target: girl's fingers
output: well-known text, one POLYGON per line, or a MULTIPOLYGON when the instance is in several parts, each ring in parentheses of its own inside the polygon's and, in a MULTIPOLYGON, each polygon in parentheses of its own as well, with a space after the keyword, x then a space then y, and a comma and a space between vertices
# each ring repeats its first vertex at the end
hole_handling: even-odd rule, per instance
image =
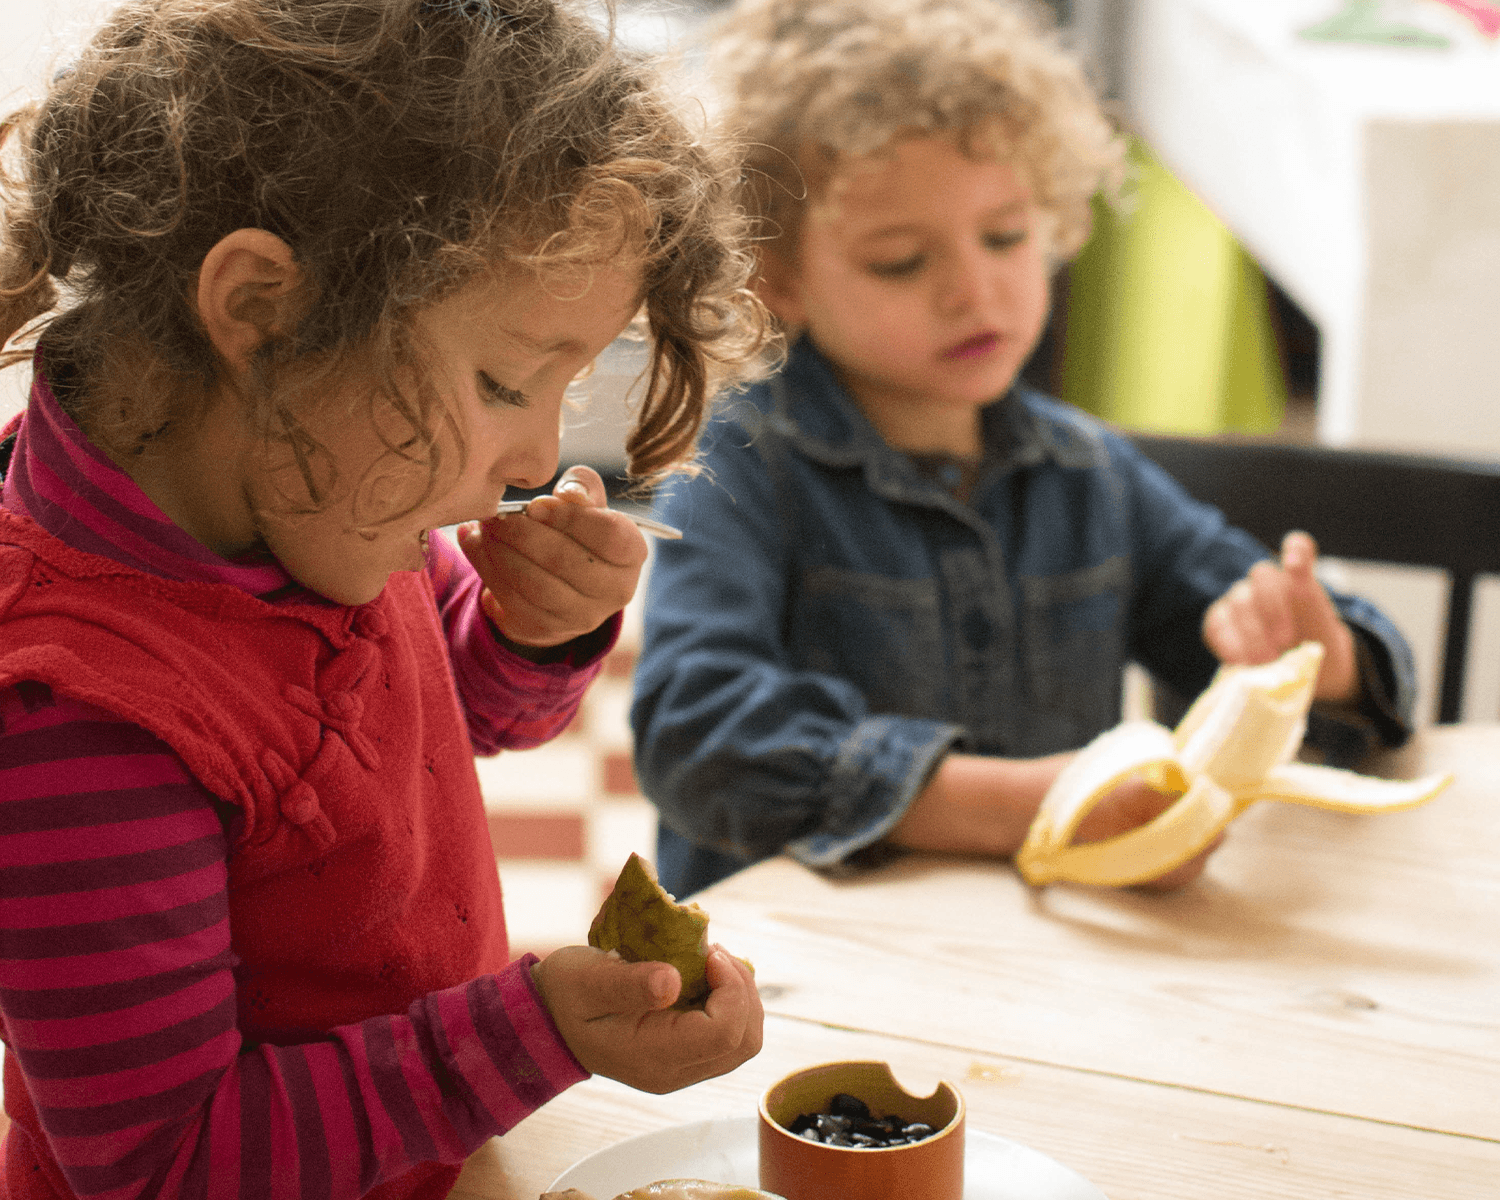
POLYGON ((625 528, 623 561, 613 560, 529 515, 499 518, 492 524, 487 522, 479 544, 469 556, 491 588, 519 591, 541 610, 563 611, 578 605, 622 607, 632 597, 646 554, 644 539, 626 517, 618 517, 625 528))
POLYGON ((580 551, 592 561, 615 567, 635 567, 644 562, 647 552, 645 538, 636 525, 622 513, 606 508, 568 502, 555 498, 539 498, 527 511, 525 518, 545 528, 520 529, 513 532, 536 535, 521 544, 545 566, 551 561, 561 562, 567 554, 580 551))
POLYGON ((553 494, 570 501, 591 507, 604 507, 607 503, 607 492, 602 479, 594 469, 583 465, 576 465, 565 470, 553 490, 553 494))

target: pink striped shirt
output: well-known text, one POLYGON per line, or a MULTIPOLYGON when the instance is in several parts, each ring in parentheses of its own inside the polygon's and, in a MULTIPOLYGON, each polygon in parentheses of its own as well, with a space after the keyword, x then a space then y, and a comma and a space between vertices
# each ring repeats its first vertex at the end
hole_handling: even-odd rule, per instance
MULTIPOLYGON (((403 1015, 376 1017, 298 1046, 246 1045, 238 1032, 227 896, 227 857, 236 810, 206 791, 164 743, 108 712, 24 684, 0 691, 0 1008, 9 1057, 15 1057, 68 1184, 78 1196, 357 1197, 423 1161, 458 1162, 490 1136, 503 1132, 585 1074, 560 1039, 530 980, 531 955, 496 975, 424 997, 403 1015)), ((181 531, 80 432, 39 376, 0 491, 3 506, 31 517, 67 544, 167 578, 229 583, 269 600, 310 598, 275 561, 225 562, 181 531)), ((537 667, 503 649, 477 605, 481 584, 469 562, 440 534, 432 538, 428 563, 473 744, 478 754, 537 745, 565 727, 618 629, 616 621, 585 642, 574 661, 537 667)))

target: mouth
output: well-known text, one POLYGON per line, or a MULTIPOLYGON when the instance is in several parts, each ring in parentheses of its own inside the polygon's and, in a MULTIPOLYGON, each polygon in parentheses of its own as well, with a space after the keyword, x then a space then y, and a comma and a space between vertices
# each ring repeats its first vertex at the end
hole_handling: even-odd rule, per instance
POLYGON ((970 337, 943 351, 942 357, 947 360, 970 360, 984 357, 993 352, 1001 343, 1001 336, 994 332, 984 332, 970 337))

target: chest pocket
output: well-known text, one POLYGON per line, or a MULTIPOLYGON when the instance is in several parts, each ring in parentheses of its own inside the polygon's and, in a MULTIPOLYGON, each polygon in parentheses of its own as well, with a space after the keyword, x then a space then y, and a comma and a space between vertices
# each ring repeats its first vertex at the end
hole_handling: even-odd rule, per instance
POLYGON ((805 572, 791 616, 790 643, 797 666, 845 678, 864 693, 871 713, 927 716, 940 711, 944 657, 938 591, 932 579, 905 579, 818 566, 805 572))
POLYGON ((1121 680, 1124 664, 1124 627, 1129 561, 1118 555, 1089 568, 1052 576, 1020 578, 1022 651, 1029 692, 1036 707, 1032 745, 1051 745, 1057 750, 1075 748, 1119 721, 1121 680))

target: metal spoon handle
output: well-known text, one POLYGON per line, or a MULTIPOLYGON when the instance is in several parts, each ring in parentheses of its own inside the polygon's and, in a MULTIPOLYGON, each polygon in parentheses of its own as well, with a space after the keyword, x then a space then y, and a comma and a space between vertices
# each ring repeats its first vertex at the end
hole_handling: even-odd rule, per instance
MULTIPOLYGON (((670 539, 679 539, 683 536, 681 530, 654 519, 628 510, 614 509, 610 511, 620 512, 644 531, 661 538, 670 539)), ((530 500, 501 502, 496 509, 496 515, 525 512, 530 500)))

